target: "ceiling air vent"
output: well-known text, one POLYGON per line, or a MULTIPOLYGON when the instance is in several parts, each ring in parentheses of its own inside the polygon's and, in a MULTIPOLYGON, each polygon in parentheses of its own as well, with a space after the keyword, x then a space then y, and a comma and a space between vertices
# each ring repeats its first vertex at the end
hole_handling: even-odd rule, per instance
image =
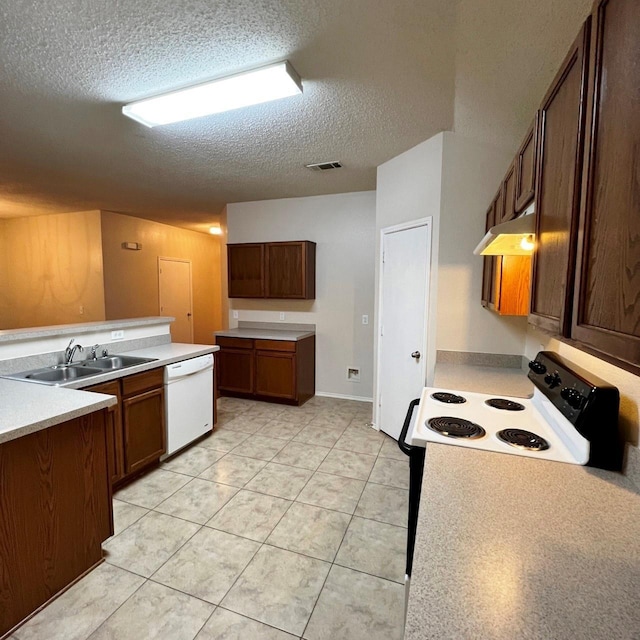
POLYGON ((343 165, 338 161, 332 161, 328 162, 315 163, 304 165, 309 169, 316 171, 325 171, 329 170, 342 168, 343 165))

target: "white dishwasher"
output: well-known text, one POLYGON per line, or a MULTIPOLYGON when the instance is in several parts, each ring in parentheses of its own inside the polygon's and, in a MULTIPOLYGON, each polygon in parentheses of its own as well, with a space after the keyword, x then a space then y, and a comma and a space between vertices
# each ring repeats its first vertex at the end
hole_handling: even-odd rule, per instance
POLYGON ((166 458, 213 429, 213 354, 208 354, 165 366, 164 374, 166 426, 167 430, 167 450, 162 459, 166 458))

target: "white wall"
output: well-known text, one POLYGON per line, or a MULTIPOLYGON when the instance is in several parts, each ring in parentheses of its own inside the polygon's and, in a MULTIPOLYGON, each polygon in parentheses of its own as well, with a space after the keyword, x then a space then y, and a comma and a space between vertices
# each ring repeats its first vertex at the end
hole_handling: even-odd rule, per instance
POLYGON ((316 299, 312 301, 258 300, 230 299, 229 304, 229 326, 236 326, 239 320, 277 322, 280 312, 285 312, 285 322, 316 324, 316 392, 371 399, 373 386, 373 364, 375 225, 375 191, 229 204, 227 208, 228 239, 229 243, 299 240, 309 240, 317 243, 316 299), (360 367, 362 380, 358 383, 346 380, 347 367, 360 367), (361 325, 364 314, 369 315, 369 325, 361 325), (233 310, 238 310, 239 318, 233 320, 233 310))
POLYGON ((522 317, 500 317, 494 312, 480 306, 483 264, 482 257, 473 255, 473 250, 484 234, 486 211, 513 157, 502 149, 447 131, 444 136, 442 183, 442 208, 440 228, 438 270, 437 335, 436 343, 439 350, 522 355, 524 349, 527 321, 522 317))
MULTIPOLYGON (((377 171, 376 218, 375 304, 377 310, 379 298, 379 271, 380 231, 384 228, 426 217, 432 217, 432 264, 430 288, 430 318, 427 325, 433 327, 437 312, 436 298, 438 275, 438 242, 440 219, 442 187, 442 165, 444 134, 440 133, 379 166, 377 171)), ((434 377, 436 348, 435 331, 428 329, 426 366, 428 383, 432 382, 434 377)), ((378 349, 378 337, 376 332, 374 347, 376 354, 378 349)))

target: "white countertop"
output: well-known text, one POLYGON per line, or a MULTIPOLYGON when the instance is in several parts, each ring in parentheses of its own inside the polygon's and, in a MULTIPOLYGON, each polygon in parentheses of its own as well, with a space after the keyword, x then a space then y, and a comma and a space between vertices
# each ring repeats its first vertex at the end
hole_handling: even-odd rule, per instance
POLYGON ((200 345, 176 343, 169 343, 161 345, 127 352, 121 352, 116 355, 130 355, 156 359, 152 362, 75 380, 58 386, 43 385, 27 381, 0 379, 0 443, 15 439, 89 413, 103 409, 116 403, 116 399, 112 396, 81 391, 79 389, 199 356, 218 351, 219 347, 211 345, 200 345))
POLYGON ((288 330, 266 329, 239 328, 224 330, 213 333, 217 337, 224 337, 271 340, 292 341, 298 341, 311 336, 315 335, 315 331, 300 331, 288 330))

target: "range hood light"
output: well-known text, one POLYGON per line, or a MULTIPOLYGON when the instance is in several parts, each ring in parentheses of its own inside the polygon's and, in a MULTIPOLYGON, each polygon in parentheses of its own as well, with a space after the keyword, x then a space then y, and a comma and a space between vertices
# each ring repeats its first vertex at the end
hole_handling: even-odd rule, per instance
POLYGON ((532 233, 529 236, 523 237, 520 243, 521 248, 526 251, 532 251, 535 247, 534 237, 532 233))
POLYGON ((512 220, 491 227, 474 250, 474 255, 531 255, 535 246, 535 216, 531 214, 526 214, 512 220))
POLYGON ((295 95, 302 93, 302 84, 300 78, 288 61, 284 61, 267 66, 141 100, 133 102, 122 107, 122 113, 148 127, 153 127, 232 110, 295 95))

